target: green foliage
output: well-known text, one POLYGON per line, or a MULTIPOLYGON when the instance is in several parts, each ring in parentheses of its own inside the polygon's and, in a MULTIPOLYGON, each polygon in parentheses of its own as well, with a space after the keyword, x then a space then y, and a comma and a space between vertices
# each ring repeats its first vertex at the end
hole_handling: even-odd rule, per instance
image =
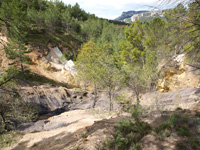
POLYGON ((193 63, 198 62, 199 62, 199 39, 200 26, 199 23, 199 3, 195 1, 192 1, 188 6, 188 8, 184 7, 183 4, 179 4, 176 8, 168 10, 165 14, 165 16, 168 22, 168 28, 170 32, 169 40, 171 44, 171 46, 176 54, 181 53, 182 53, 184 50, 187 55, 188 60, 193 63))
POLYGON ((173 114, 169 116, 169 122, 171 123, 172 127, 177 127, 183 124, 186 124, 188 122, 188 118, 189 117, 178 114, 173 114))
POLYGON ((180 126, 176 128, 176 130, 178 134, 178 135, 183 136, 190 136, 190 131, 187 127, 181 126, 180 126))
POLYGON ((6 133, 0 134, 0 149, 2 149, 6 147, 10 147, 11 145, 16 143, 18 138, 22 135, 17 131, 11 131, 6 133))
MULTIPOLYGON (((174 114, 169 115, 167 120, 162 122, 160 125, 154 128, 155 133, 159 136, 157 137, 162 140, 163 138, 168 137, 170 136, 172 132, 176 132, 178 136, 186 137, 190 137, 191 135, 190 129, 188 123, 189 118, 188 118, 186 114, 172 113, 174 114)), ((179 142, 178 147, 181 147, 181 145, 179 142)), ((191 125, 190 126, 191 128, 191 125)))
POLYGON ((20 75, 16 68, 12 67, 0 77, 0 93, 1 91, 0 100, 0 132, 2 132, 12 130, 16 128, 20 123, 25 122, 29 122, 37 118, 37 113, 36 108, 24 101, 18 93, 17 90, 18 84, 16 80, 15 79, 20 78, 20 75))
MULTIPOLYGON (((13 78, 19 76, 19 71, 15 68, 17 67, 13 66, 11 67, 5 72, 0 76, 0 84, 4 83, 6 81, 10 78, 13 78)), ((2 87, 12 87, 16 85, 16 82, 13 80, 12 80, 8 82, 7 83, 2 85, 2 87)))
POLYGON ((116 134, 118 134, 118 132, 123 134, 124 135, 125 135, 132 131, 134 126, 134 124, 129 120, 122 120, 120 121, 118 126, 116 126, 116 134))
POLYGON ((179 141, 177 144, 178 145, 176 145, 178 150, 184 150, 188 149, 195 150, 199 149, 200 142, 200 138, 198 137, 189 137, 188 140, 179 141))
POLYGON ((60 59, 61 62, 64 61, 68 60, 66 54, 63 54, 60 59))
POLYGON ((148 23, 150 24, 145 24, 143 27, 147 36, 145 43, 145 45, 147 45, 149 49, 151 49, 155 51, 157 50, 156 48, 165 41, 168 35, 168 32, 166 30, 166 25, 167 23, 163 20, 160 18, 154 18, 153 20, 148 23))
POLYGON ((79 73, 78 74, 82 79, 86 81, 90 81, 94 86, 95 92, 97 89, 97 87, 107 89, 110 101, 110 111, 112 108, 112 103, 113 91, 115 87, 119 82, 120 78, 119 69, 117 68, 115 56, 109 43, 105 43, 100 49, 95 43, 91 42, 87 42, 89 43, 84 44, 82 48, 81 52, 78 56, 76 65, 78 69, 79 73))
MULTIPOLYGON (((123 74, 123 81, 125 85, 126 86, 130 88, 137 98, 137 106, 139 106, 140 93, 144 92, 148 89, 152 89, 155 88, 156 82, 156 81, 158 77, 157 64, 158 66, 157 58, 157 54, 156 52, 149 49, 144 45, 146 36, 145 35, 145 30, 144 25, 139 22, 141 21, 136 21, 136 23, 128 27, 126 27, 125 32, 126 41, 120 43, 121 52, 120 53, 120 59, 119 63, 121 64, 122 68, 121 67, 123 74)), ((152 40, 148 38, 148 42, 149 44, 153 42, 152 40)))
POLYGON ((86 138, 88 135, 87 131, 86 133, 83 133, 81 137, 84 138, 86 138))
POLYGON ((142 114, 142 109, 141 105, 137 106, 136 108, 132 109, 131 114, 134 119, 138 122, 139 122, 141 118, 140 118, 142 114))
POLYGON ((17 65, 18 67, 20 63, 22 64, 27 62, 28 60, 28 53, 32 52, 30 51, 32 50, 27 50, 27 47, 26 49, 25 44, 20 41, 19 41, 15 39, 9 39, 9 44, 8 42, 6 49, 5 47, 5 51, 8 56, 8 58, 13 60, 15 61, 11 64, 13 65, 17 65))
POLYGON ((198 149, 200 144, 200 137, 196 138, 192 137, 189 139, 189 142, 192 148, 194 149, 198 149))
POLYGON ((123 111, 128 112, 130 112, 131 111, 133 106, 130 104, 130 98, 129 98, 127 93, 123 93, 119 95, 114 97, 114 100, 121 104, 123 107, 123 111))
POLYGON ((136 23, 130 26, 125 28, 125 33, 126 41, 121 43, 120 44, 121 49, 122 49, 121 53, 122 61, 133 65, 134 64, 143 60, 143 57, 145 53, 144 51, 145 49, 144 44, 143 46, 142 41, 144 34, 144 33, 142 29, 142 25, 138 20, 136 23))
MULTIPOLYGON (((169 115, 168 119, 160 124, 160 125, 154 128, 154 130, 161 139, 164 137, 168 137, 173 132, 177 132, 177 134, 178 136, 189 137, 191 136, 191 131, 190 131, 192 126, 194 127, 198 126, 194 123, 195 120, 193 119, 193 125, 189 124, 189 119, 187 115, 187 113, 179 114, 181 113, 174 113, 170 115, 169 115)), ((178 147, 181 147, 181 143, 180 144, 179 142, 178 147)))
POLYGON ((119 95, 114 97, 114 101, 115 99, 118 103, 123 104, 129 102, 129 99, 127 94, 125 93, 123 93, 119 95))
POLYGON ((140 122, 133 123, 129 120, 121 120, 118 124, 115 129, 114 141, 108 141, 106 145, 107 147, 107 149, 113 149, 117 150, 121 149, 128 150, 136 150, 140 148, 141 146, 140 141, 145 135, 149 133, 150 129, 150 125, 149 127, 148 123, 139 121, 140 122))
POLYGON ((78 55, 77 60, 76 66, 77 66, 79 72, 79 76, 83 79, 85 80, 89 80, 93 83, 97 82, 98 75, 97 77, 96 73, 97 75, 98 65, 98 58, 100 54, 100 49, 96 44, 92 42, 85 43, 82 47, 81 53, 78 55))
POLYGON ((166 122, 162 122, 158 127, 155 127, 156 134, 157 132, 158 134, 164 130, 170 130, 171 129, 171 125, 168 121, 164 121, 166 122))
POLYGON ((158 133, 158 135, 162 140, 162 137, 169 137, 171 135, 171 131, 167 129, 163 130, 158 133))

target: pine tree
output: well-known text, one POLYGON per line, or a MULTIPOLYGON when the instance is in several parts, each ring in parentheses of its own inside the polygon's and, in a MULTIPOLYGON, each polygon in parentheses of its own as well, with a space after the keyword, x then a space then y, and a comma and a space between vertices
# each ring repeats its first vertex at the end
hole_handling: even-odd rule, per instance
POLYGON ((89 82, 88 81, 94 86, 94 94, 95 94, 93 107, 94 109, 97 99, 98 77, 98 72, 97 72, 99 68, 98 63, 98 58, 100 54, 100 49, 96 44, 92 42, 89 42, 83 45, 80 53, 77 58, 77 62, 76 65, 78 69, 78 72, 79 78, 85 82, 89 82))
POLYGON ((116 63, 115 57, 113 54, 110 46, 109 43, 105 43, 100 49, 95 43, 91 42, 87 42, 89 43, 84 44, 80 53, 78 56, 77 61, 77 67, 79 72, 79 76, 83 79, 81 80, 89 81, 93 84, 94 88, 95 98, 94 103, 94 107, 97 99, 97 88, 102 88, 107 90, 108 92, 110 104, 110 109, 111 111, 113 107, 112 102, 114 89, 119 81, 120 77, 119 69, 117 68, 116 63))
POLYGON ((23 0, 14 0, 10 1, 3 1, 0 8, 0 19, 5 25, 7 29, 9 41, 7 45, 5 47, 5 51, 8 56, 9 59, 15 59, 15 62, 20 62, 15 64, 19 65, 20 63, 22 73, 24 77, 24 68, 23 63, 27 60, 28 56, 24 54, 30 52, 25 48, 26 37, 28 33, 28 28, 26 19, 25 19, 27 14, 26 9, 27 8, 23 0))
POLYGON ((130 26, 125 28, 125 35, 126 39, 125 41, 120 43, 121 51, 122 61, 123 61, 130 64, 132 63, 133 64, 137 63, 145 65, 144 64, 144 60, 145 48, 143 44, 144 33, 142 27, 142 23, 141 25, 140 21, 136 21, 136 23, 130 26), (141 62, 143 63, 140 63, 141 62))

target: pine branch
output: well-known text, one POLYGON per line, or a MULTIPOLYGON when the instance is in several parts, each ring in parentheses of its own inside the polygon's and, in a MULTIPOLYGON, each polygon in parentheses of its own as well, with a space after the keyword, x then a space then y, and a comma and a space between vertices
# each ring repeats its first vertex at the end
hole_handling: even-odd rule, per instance
POLYGON ((2 86, 13 79, 14 77, 15 76, 11 77, 2 83, 1 82, 0 87, 2 86))

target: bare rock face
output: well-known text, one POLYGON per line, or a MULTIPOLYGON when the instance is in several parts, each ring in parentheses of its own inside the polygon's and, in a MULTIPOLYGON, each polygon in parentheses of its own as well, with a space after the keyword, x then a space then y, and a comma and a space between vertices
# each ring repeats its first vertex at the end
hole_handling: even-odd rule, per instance
POLYGON ((63 87, 52 87, 47 85, 47 86, 42 85, 42 86, 25 87, 21 87, 21 88, 19 91, 20 95, 22 96, 24 100, 37 106, 40 115, 50 112, 63 108, 67 107, 71 102, 71 100, 67 89, 63 87))
POLYGON ((50 44, 48 47, 50 50, 50 51, 46 57, 49 62, 52 66, 53 67, 59 70, 62 70, 63 73, 64 69, 66 71, 73 76, 75 76, 77 71, 76 72, 75 66, 72 60, 65 60, 65 57, 64 59, 62 52, 58 49, 60 48, 56 47, 52 48, 50 44))
POLYGON ((163 65, 161 70, 164 72, 164 77, 158 81, 158 90, 161 92, 177 91, 181 89, 190 88, 197 88, 199 85, 199 81, 200 69, 197 68, 188 64, 186 64, 185 59, 185 55, 183 54, 181 54, 176 57, 166 66, 163 65))
POLYGON ((155 110, 167 110, 172 111, 178 108, 187 109, 198 111, 200 111, 200 98, 199 100, 200 92, 200 88, 194 88, 190 89, 184 89, 174 92, 161 93, 157 91, 155 92, 147 93, 141 96, 141 105, 149 109, 150 111, 155 110))
MULTIPOLYGON (((25 87, 21 87, 19 90, 20 95, 22 96, 24 100, 32 104, 37 107, 39 114, 39 116, 45 117, 40 119, 45 119, 50 117, 54 115, 57 115, 63 112, 70 110, 80 110, 91 109, 93 108, 94 100, 94 94, 92 91, 88 91, 72 89, 68 89, 64 87, 55 87, 47 85, 40 85, 42 86, 25 87)), ((95 108, 96 109, 109 110, 109 99, 107 94, 106 91, 101 91, 103 92, 99 92, 99 96, 96 103, 95 108)), ((112 105, 113 103, 113 110, 117 110, 120 109, 120 105, 116 102, 113 99, 112 105)))
POLYGON ((31 53, 30 52, 29 57, 30 61, 34 64, 29 66, 30 70, 35 73, 43 76, 49 79, 53 80, 57 82, 64 83, 68 84, 70 87, 75 86, 76 86, 75 77, 77 73, 74 62, 71 60, 66 60, 61 52, 58 47, 52 47, 51 43, 50 45, 49 43, 46 49, 45 48, 41 49, 41 48, 34 47, 30 48, 33 49, 31 53))

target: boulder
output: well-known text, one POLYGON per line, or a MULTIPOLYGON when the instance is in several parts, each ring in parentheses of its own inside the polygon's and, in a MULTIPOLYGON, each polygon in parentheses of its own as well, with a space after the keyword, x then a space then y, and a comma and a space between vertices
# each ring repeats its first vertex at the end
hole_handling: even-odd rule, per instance
POLYGON ((65 69, 65 71, 66 71, 73 76, 75 76, 77 74, 77 70, 76 70, 74 62, 71 60, 66 60, 61 59, 63 55, 61 51, 60 51, 58 47, 51 48, 50 46, 47 47, 51 50, 50 51, 47 56, 48 57, 46 57, 49 62, 51 65, 51 67, 53 67, 57 69, 57 70, 61 70, 63 73, 65 69))

